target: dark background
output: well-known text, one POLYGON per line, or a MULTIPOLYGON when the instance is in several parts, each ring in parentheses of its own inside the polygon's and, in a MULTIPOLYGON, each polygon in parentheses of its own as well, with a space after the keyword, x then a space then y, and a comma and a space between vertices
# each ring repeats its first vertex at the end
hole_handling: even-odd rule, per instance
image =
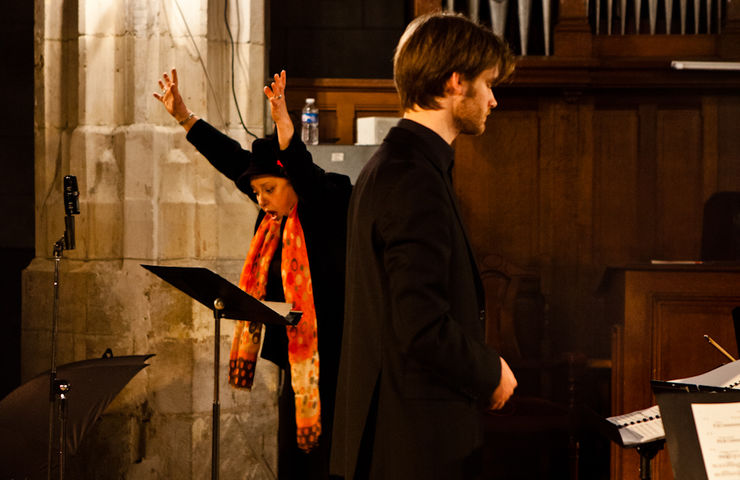
POLYGON ((267 42, 269 49, 269 72, 276 72, 285 69, 292 78, 392 78, 392 61, 394 48, 406 25, 413 16, 413 9, 410 1, 389 0, 320 0, 308 2, 304 0, 272 0, 269 4, 270 25, 267 42))
POLYGON ((0 78, 3 112, 0 116, 0 154, 2 158, 3 173, 0 177, 0 203, 2 228, 0 232, 0 295, 2 331, 0 335, 0 399, 18 386, 20 382, 21 277, 21 272, 34 256, 35 233, 34 204, 34 150, 33 123, 34 101, 34 70, 33 27, 34 1, 18 2, 5 2, 0 20, 0 62, 3 72, 0 78))

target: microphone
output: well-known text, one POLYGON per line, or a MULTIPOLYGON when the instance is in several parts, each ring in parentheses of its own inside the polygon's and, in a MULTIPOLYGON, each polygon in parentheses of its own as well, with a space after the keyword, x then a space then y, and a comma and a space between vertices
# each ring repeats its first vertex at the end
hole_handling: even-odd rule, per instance
POLYGON ((79 193, 77 181, 75 176, 68 175, 64 177, 64 203, 66 216, 65 217, 65 222, 64 243, 65 249, 70 250, 75 248, 75 226, 74 215, 80 214, 79 207, 79 193))

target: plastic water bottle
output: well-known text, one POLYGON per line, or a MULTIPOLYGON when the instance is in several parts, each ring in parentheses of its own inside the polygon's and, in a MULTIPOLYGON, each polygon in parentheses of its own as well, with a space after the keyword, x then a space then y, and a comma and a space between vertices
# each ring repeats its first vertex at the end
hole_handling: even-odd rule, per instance
POLYGON ((318 117, 319 111, 315 104, 315 98, 306 98, 306 102, 302 111, 302 123, 301 140, 307 145, 317 145, 319 142, 319 131, 318 133, 319 121, 318 117))

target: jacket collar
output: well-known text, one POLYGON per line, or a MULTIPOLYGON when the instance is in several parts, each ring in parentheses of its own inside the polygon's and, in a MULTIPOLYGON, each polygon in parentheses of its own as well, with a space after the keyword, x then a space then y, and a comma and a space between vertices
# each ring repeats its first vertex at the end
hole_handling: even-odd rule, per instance
POLYGON ((407 119, 401 119, 397 125, 398 129, 404 130, 422 139, 422 142, 415 143, 414 146, 422 150, 425 155, 433 164, 438 169, 444 174, 450 175, 454 162, 454 149, 440 136, 432 130, 414 121, 407 119))

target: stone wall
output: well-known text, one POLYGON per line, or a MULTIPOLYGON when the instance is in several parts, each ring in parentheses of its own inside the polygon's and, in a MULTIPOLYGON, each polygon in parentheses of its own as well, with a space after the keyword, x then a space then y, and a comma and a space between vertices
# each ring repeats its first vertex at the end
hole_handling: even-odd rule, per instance
MULTIPOLYGON (((248 147, 251 139, 240 126, 231 88, 231 47, 224 23, 224 0, 35 0, 35 121, 36 257, 23 276, 22 380, 49 369, 53 296, 53 245, 64 233, 62 177, 75 174, 80 188, 80 215, 76 216, 76 249, 65 252, 61 264, 57 364, 101 356, 107 347, 116 355, 157 354, 117 397, 69 463, 69 478, 198 479, 210 476, 214 324, 211 312, 141 268, 140 264, 206 266, 236 283, 258 210, 186 142, 183 131, 152 96, 162 72, 176 66, 187 106, 248 147)), ((220 334, 221 448, 221 478, 275 478, 278 370, 267 362, 261 362, 253 392, 237 391, 226 385, 226 371, 233 321, 223 320, 220 334)), ((258 137, 264 131, 264 3, 258 0, 228 3, 229 24, 235 41, 235 89, 244 122, 258 137)), ((73 384, 68 402, 75 401, 73 384)))

